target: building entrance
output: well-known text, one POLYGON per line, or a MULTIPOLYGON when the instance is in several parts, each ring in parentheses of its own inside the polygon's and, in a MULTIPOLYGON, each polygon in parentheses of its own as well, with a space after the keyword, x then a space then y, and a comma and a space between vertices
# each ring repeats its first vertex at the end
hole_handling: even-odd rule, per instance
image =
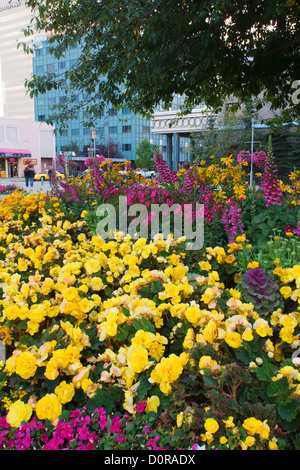
POLYGON ((9 160, 8 158, 8 177, 13 177, 18 176, 18 161, 14 159, 10 158, 9 160))

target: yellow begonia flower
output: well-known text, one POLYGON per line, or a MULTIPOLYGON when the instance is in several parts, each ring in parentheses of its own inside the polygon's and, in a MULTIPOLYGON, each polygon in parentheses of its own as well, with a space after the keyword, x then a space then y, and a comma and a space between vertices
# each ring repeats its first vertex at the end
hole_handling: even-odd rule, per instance
POLYGON ((216 433, 219 428, 219 424, 218 423, 215 419, 211 418, 207 418, 204 424, 204 427, 207 432, 211 434, 212 434, 216 433))
POLYGON ((245 443, 248 447, 252 447, 255 443, 256 441, 254 437, 252 436, 247 436, 246 440, 245 438, 245 443))
POLYGON ((252 436, 255 434, 261 435, 259 436, 264 439, 268 439, 270 430, 266 420, 263 422, 253 417, 252 417, 245 419, 242 425, 252 436))
POLYGON ((182 412, 178 414, 177 413, 176 421, 177 427, 181 427, 183 422, 183 412, 182 412))
POLYGON ((47 394, 43 397, 37 402, 35 411, 38 419, 44 420, 48 420, 52 422, 59 418, 62 412, 62 406, 56 394, 52 393, 51 394, 47 394))
POLYGON ((242 339, 241 335, 237 332, 228 332, 230 333, 226 333, 225 340, 228 345, 234 348, 239 348, 242 343, 242 339))
POLYGON ((253 325, 254 330, 258 333, 259 336, 263 337, 267 336, 271 336, 273 335, 273 331, 271 327, 269 325, 267 321, 261 318, 258 318, 253 325))
POLYGON ((209 369, 214 372, 216 371, 220 371, 221 370, 221 366, 214 360, 209 356, 202 356, 199 361, 199 366, 200 372, 204 369, 209 369))
POLYGON ((160 405, 160 400, 158 396, 154 395, 147 399, 147 405, 145 409, 146 413, 153 412, 157 413, 158 408, 160 405))
POLYGON ((282 286, 284 287, 280 288, 280 292, 283 298, 287 299, 288 298, 291 296, 292 291, 291 287, 287 286, 282 286))
POLYGON ((8 415, 7 413, 6 419, 10 426, 16 428, 21 426, 22 422, 27 422, 30 418, 32 414, 32 408, 30 404, 26 404, 21 400, 17 400, 17 401, 10 405, 8 415))
POLYGON ((130 366, 135 372, 140 373, 144 370, 148 363, 148 353, 147 349, 141 346, 136 346, 138 347, 134 347, 132 352, 130 353, 129 354, 128 362, 130 366))
POLYGON ((226 428, 234 428, 235 426, 234 422, 233 421, 234 418, 231 415, 227 420, 223 420, 224 423, 226 428))
POLYGON ((73 383, 67 384, 66 381, 62 381, 55 389, 55 393, 58 397, 60 402, 63 404, 70 402, 72 400, 75 393, 75 389, 73 383))
POLYGON ((278 446, 276 441, 272 440, 270 440, 268 444, 269 449, 272 450, 278 450, 278 446))
POLYGON ((34 376, 37 369, 37 359, 33 354, 28 351, 26 351, 21 353, 16 357, 15 362, 15 372, 23 378, 26 379, 30 378, 34 376))

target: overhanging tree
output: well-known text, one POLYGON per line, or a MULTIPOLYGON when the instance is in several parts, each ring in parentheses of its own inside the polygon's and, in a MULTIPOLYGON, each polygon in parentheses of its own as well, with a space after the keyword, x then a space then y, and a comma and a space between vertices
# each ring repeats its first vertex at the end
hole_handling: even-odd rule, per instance
POLYGON ((299 2, 295 0, 215 0, 202 1, 198 0, 117 0, 27 0, 26 5, 33 10, 33 19, 25 33, 27 37, 36 30, 49 33, 49 42, 52 46, 54 56, 61 57, 69 46, 80 42, 83 52, 76 64, 63 75, 51 74, 29 77, 27 83, 28 92, 33 96, 59 87, 67 80, 69 93, 67 101, 53 113, 54 121, 63 123, 68 118, 74 117, 77 112, 74 94, 85 93, 86 124, 91 125, 108 103, 117 108, 126 107, 149 118, 159 102, 168 107, 175 93, 185 96, 183 113, 204 102, 213 109, 219 110, 226 96, 233 95, 243 102, 247 102, 252 98, 256 99, 256 108, 264 101, 271 102, 274 109, 285 109, 283 120, 299 119, 300 105, 291 99, 295 90, 291 85, 300 78, 299 53, 300 36, 299 19, 299 2))

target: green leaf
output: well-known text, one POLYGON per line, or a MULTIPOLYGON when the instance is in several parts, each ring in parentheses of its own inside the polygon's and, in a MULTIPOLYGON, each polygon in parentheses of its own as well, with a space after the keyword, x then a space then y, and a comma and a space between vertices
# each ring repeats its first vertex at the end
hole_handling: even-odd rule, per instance
POLYGON ((296 450, 300 450, 300 438, 297 438, 294 442, 295 451, 296 450))
POLYGON ((278 368, 266 360, 264 360, 261 366, 257 367, 254 371, 256 375, 260 380, 268 382, 273 379, 272 378, 276 373, 277 369, 278 368))
POLYGON ((126 324, 125 326, 118 326, 117 334, 116 336, 116 340, 122 342, 126 339, 129 333, 128 329, 126 328, 126 324))
POLYGON ((140 320, 134 319, 134 325, 137 330, 142 330, 150 332, 155 333, 155 328, 153 324, 148 320, 144 318, 143 318, 140 320))
POLYGON ((278 407, 278 411, 281 417, 287 421, 291 421, 296 418, 298 412, 300 408, 300 404, 298 400, 293 400, 285 404, 283 404, 278 407))
POLYGON ((113 446, 107 443, 105 443, 103 447, 103 450, 112 450, 113 448, 113 446))
POLYGON ((147 392, 152 386, 148 379, 148 374, 144 375, 142 375, 140 379, 140 383, 137 392, 138 399, 142 401, 145 397, 147 392))
POLYGON ((95 396, 88 401, 87 406, 88 411, 91 412, 96 408, 103 407, 109 414, 118 401, 121 401, 121 396, 123 392, 116 388, 113 387, 108 390, 104 389, 98 389, 95 396))
POLYGON ((205 386, 210 387, 212 387, 218 385, 218 384, 217 380, 212 377, 209 375, 202 375, 205 386))
POLYGON ((276 397, 284 399, 285 394, 288 392, 289 388, 289 384, 286 378, 286 377, 281 378, 281 379, 271 383, 268 387, 267 390, 268 395, 272 397, 276 397))
POLYGON ((27 345, 25 346, 30 346, 36 343, 35 342, 35 341, 33 337, 29 335, 24 335, 21 340, 22 344, 27 345))
POLYGON ((185 438, 186 436, 186 431, 183 429, 179 429, 181 428, 177 429, 176 429, 172 436, 172 440, 174 441, 185 438))

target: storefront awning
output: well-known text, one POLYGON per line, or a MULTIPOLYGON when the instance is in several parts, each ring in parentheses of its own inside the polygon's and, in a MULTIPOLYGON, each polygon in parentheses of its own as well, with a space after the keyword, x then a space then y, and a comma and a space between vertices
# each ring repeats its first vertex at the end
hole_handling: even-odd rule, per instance
POLYGON ((7 157, 16 158, 25 157, 29 158, 31 157, 31 153, 28 150, 24 149, 10 149, 0 148, 0 157, 7 157))

